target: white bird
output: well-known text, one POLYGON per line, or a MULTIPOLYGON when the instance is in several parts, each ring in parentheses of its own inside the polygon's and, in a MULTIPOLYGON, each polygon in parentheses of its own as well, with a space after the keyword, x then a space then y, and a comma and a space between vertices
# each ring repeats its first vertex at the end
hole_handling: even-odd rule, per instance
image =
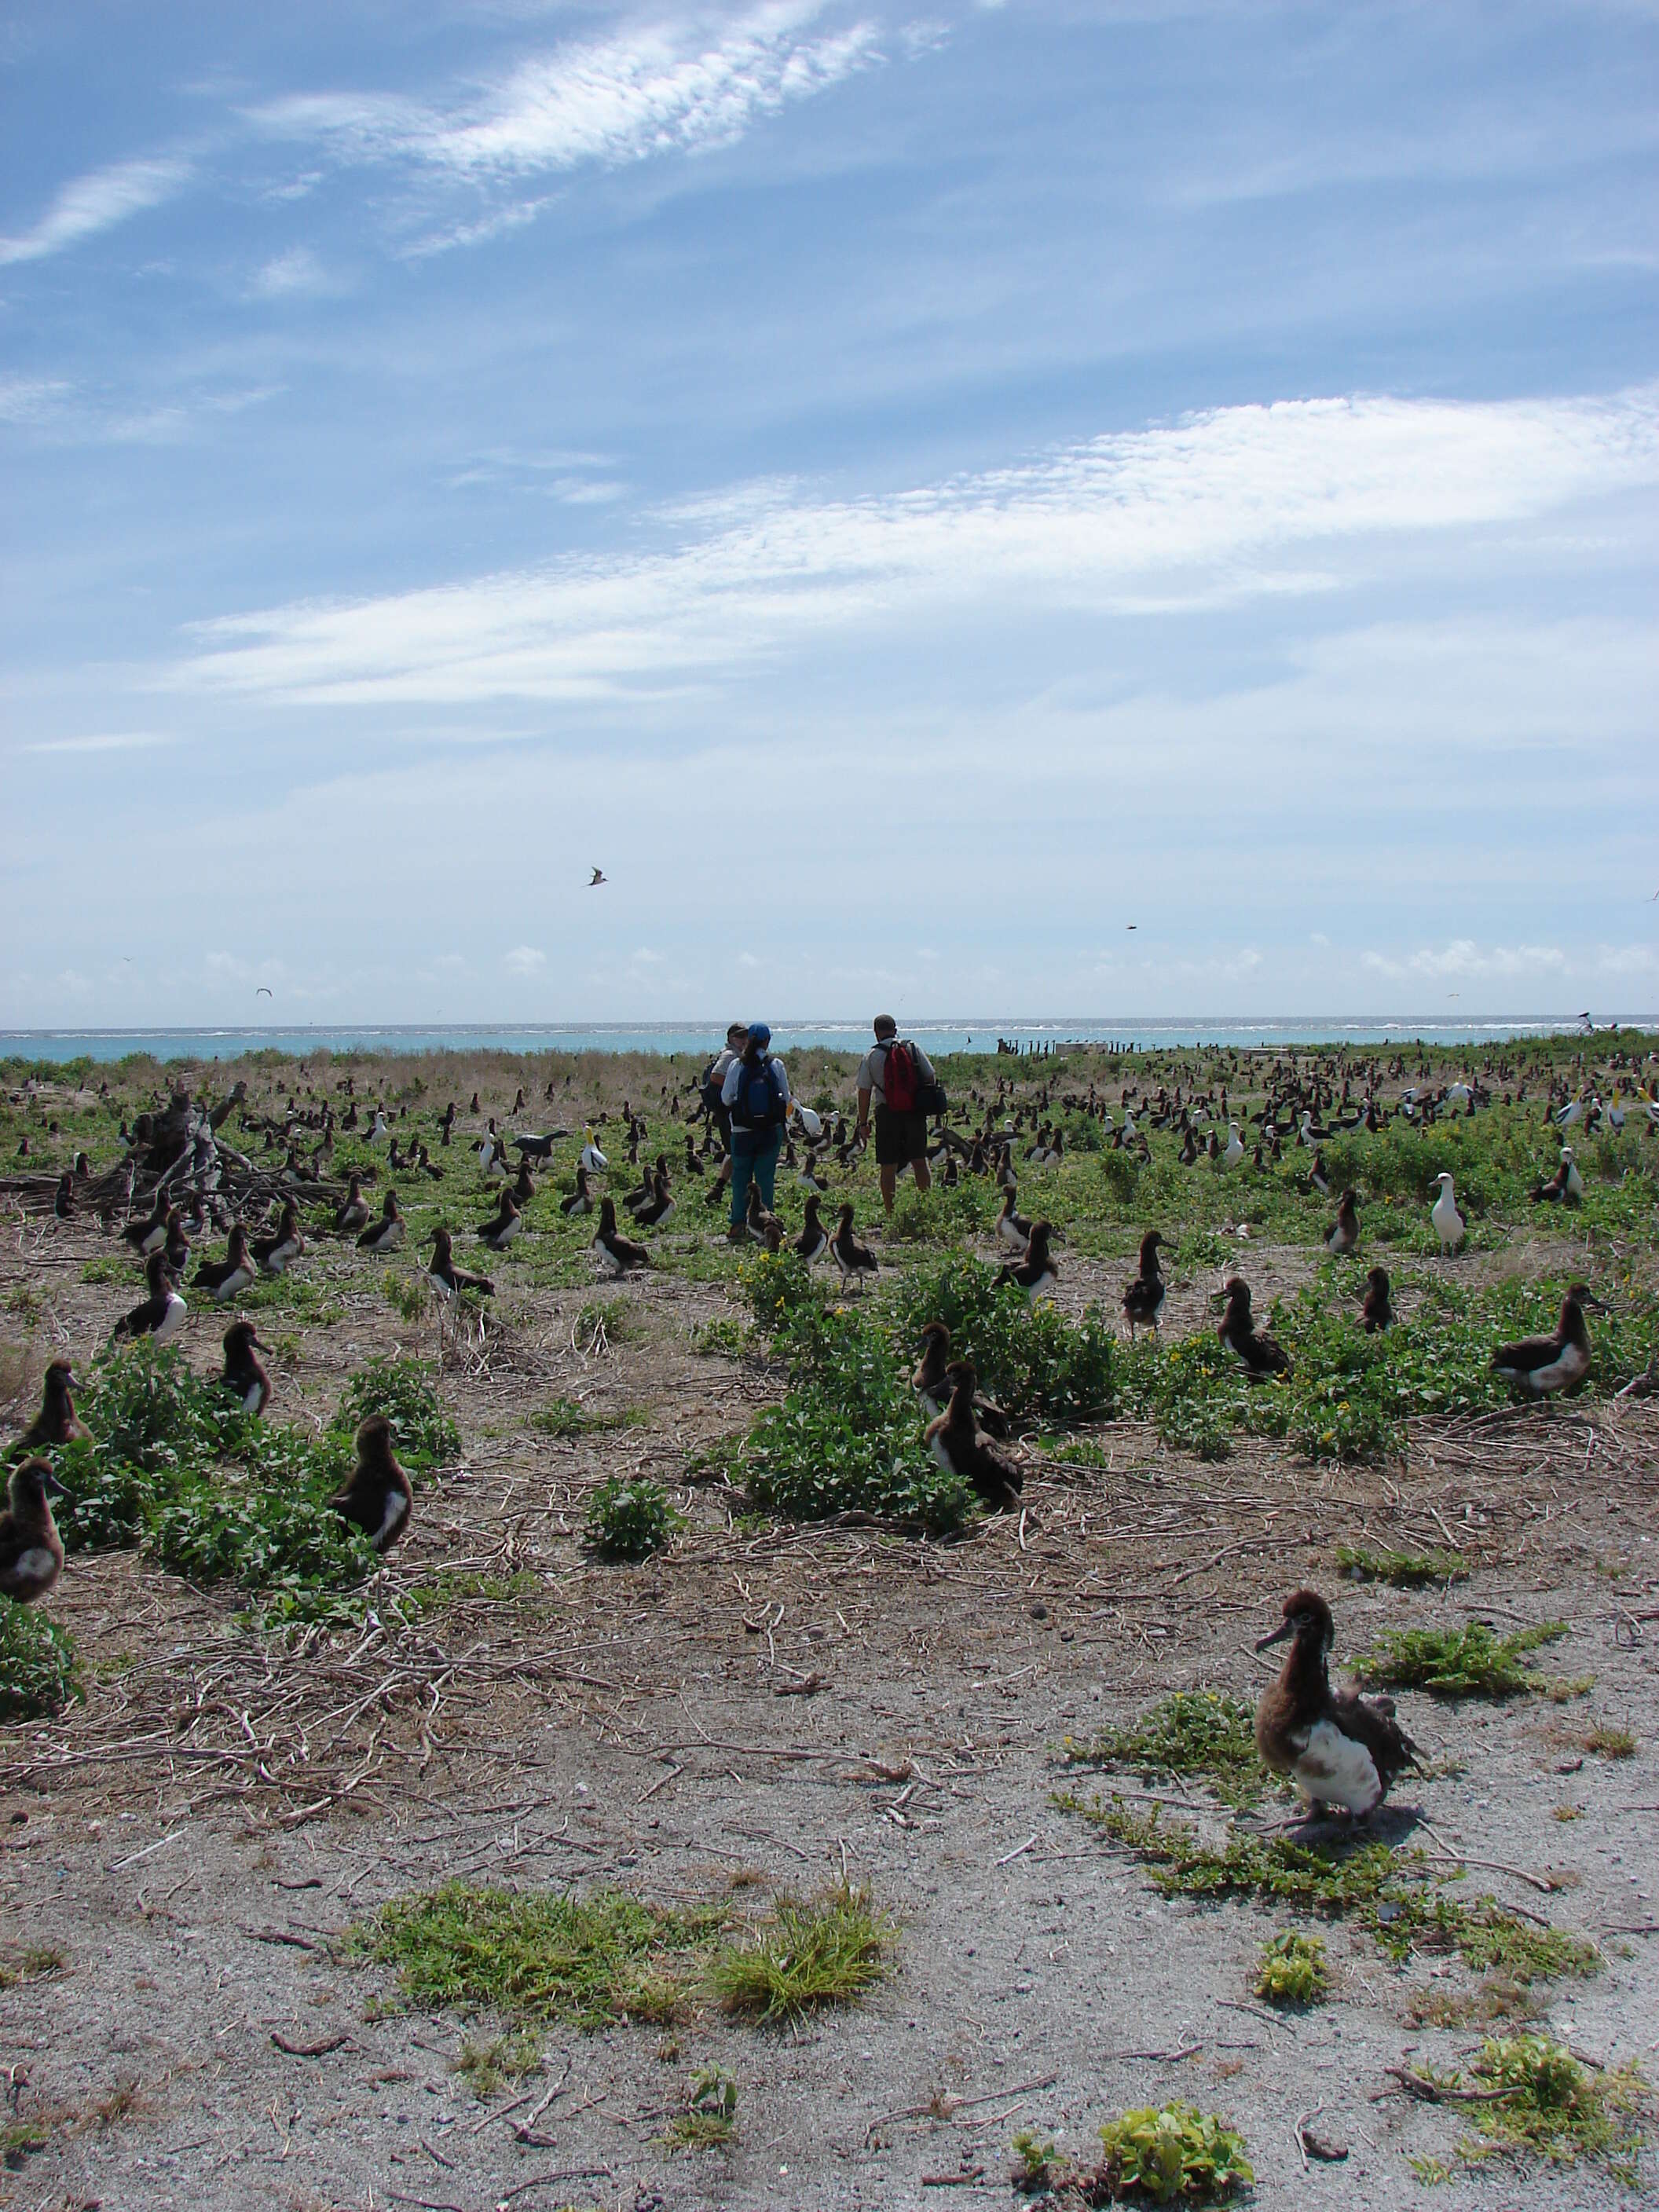
POLYGON ((1449 1172, 1442 1170, 1435 1180, 1439 1186, 1439 1193, 1431 1209, 1431 1218, 1439 1240, 1443 1254, 1455 1249, 1466 1235, 1467 1224, 1455 1203, 1453 1177, 1449 1172))
POLYGON ((1581 1203, 1584 1196, 1584 1188, 1582 1177, 1571 1148, 1562 1147, 1561 1162, 1566 1171, 1565 1189, 1567 1196, 1581 1203))
POLYGON ((797 1120, 806 1138, 815 1143, 822 1135, 823 1127, 820 1116, 811 1108, 794 1102, 794 1110, 797 1120))
POLYGON ((605 1172, 608 1168, 608 1159, 597 1147, 592 1129, 588 1128, 585 1132, 585 1142, 579 1157, 580 1164, 591 1172, 605 1172))
POLYGON ((1581 1102, 1575 1098, 1558 1111, 1554 1117, 1556 1127, 1565 1128, 1573 1126, 1583 1118, 1583 1109, 1581 1102))
POLYGON ((1470 1086, 1460 1081, 1449 1085, 1447 1095, 1448 1102, 1462 1105, 1467 1103, 1471 1095, 1470 1086))
POLYGON ((383 1112, 377 1108, 373 1126, 367 1133, 365 1142, 375 1143, 385 1139, 388 1134, 388 1126, 383 1112))
POLYGON ((1228 1141, 1222 1156, 1224 1165, 1230 1170, 1237 1165, 1243 1157, 1244 1148, 1235 1124, 1230 1121, 1228 1141))

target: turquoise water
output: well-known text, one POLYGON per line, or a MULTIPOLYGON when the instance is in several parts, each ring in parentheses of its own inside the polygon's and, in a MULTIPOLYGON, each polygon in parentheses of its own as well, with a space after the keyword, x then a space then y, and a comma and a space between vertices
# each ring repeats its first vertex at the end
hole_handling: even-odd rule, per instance
MULTIPOLYGON (((721 1042, 724 1024, 718 1020, 705 1024, 378 1026, 374 1024, 158 1030, 0 1030, 0 1059, 111 1061, 144 1054, 162 1061, 227 1059, 270 1048, 300 1057, 321 1053, 609 1053, 639 1052, 706 1055, 721 1042)), ((1407 1016, 1393 1020, 1374 1018, 1251 1022, 1196 1018, 1175 1021, 1016 1021, 1008 1018, 919 1023, 907 1030, 931 1053, 993 1048, 1000 1037, 1024 1046, 1114 1042, 1148 1048, 1203 1043, 1243 1049, 1323 1044, 1389 1046, 1420 1040, 1427 1043, 1490 1045, 1503 1039, 1572 1032, 1579 1025, 1570 1018, 1468 1019, 1454 1024, 1407 1016)), ((804 1046, 861 1052, 871 1040, 866 1023, 778 1020, 774 1024, 774 1048, 782 1053, 804 1046)))

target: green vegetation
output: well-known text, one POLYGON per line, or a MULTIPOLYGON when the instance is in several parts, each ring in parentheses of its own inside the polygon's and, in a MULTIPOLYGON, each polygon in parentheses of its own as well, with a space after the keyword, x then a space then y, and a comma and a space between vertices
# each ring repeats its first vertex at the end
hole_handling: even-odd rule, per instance
POLYGON ((661 1486, 646 1476, 613 1477, 599 1484, 590 1494, 585 1510, 585 1523, 592 1546, 601 1556, 628 1561, 641 1560, 665 1546, 684 1518, 672 1508, 661 1486))
POLYGON ((654 1909, 618 1891, 599 1889, 585 1897, 548 1892, 518 1893, 459 1880, 392 1902, 350 1938, 356 1956, 396 1969, 401 1999, 413 2009, 490 2010, 521 2029, 563 2026, 592 2031, 619 2018, 670 2019, 684 2002, 700 1959, 715 1938, 719 1923, 711 1914, 682 1915, 654 1909))
POLYGON ((803 1902, 781 1896, 769 1916, 738 1943, 724 1945, 713 1960, 709 1979, 726 2008, 770 2021, 793 2019, 819 2006, 854 2002, 886 1972, 886 1956, 894 1939, 893 1923, 874 1909, 867 1890, 839 1884, 815 1899, 803 1902))
POLYGON ((950 1327, 953 1356, 973 1360, 982 1391, 1018 1423, 1061 1429, 1106 1418, 1113 1409, 1115 1341, 1109 1318, 1097 1307, 1088 1308, 1080 1323, 1069 1322, 1050 1303, 1033 1305, 1018 1291, 996 1288, 996 1270, 973 1260, 955 1258, 908 1273, 893 1301, 892 1322, 899 1349, 914 1361, 925 1323, 936 1319, 950 1327))
POLYGON ((412 1585, 404 1595, 404 1601, 419 1613, 442 1611, 456 1605, 476 1603, 505 1604, 516 1602, 533 1595, 538 1588, 538 1577, 529 1570, 519 1570, 506 1575, 490 1575, 472 1570, 439 1569, 430 1581, 412 1585))
POLYGON ((1448 1895, 1420 1852, 1393 1852, 1379 1841, 1358 1841, 1317 1846, 1285 1838, 1231 1833, 1218 1848, 1202 1844, 1192 1826, 1109 1803, 1062 1795, 1054 1800, 1062 1808, 1079 1814, 1138 1857, 1159 1893, 1212 1899, 1250 1899, 1322 1918, 1352 1920, 1398 1962, 1415 1950, 1458 1954, 1474 1972, 1502 1972, 1518 1984, 1596 1973, 1602 1961, 1594 1945, 1576 1936, 1522 1919, 1485 1895, 1466 1901, 1448 1895))
POLYGON ((1055 2144, 1028 2129, 1017 2131, 1011 2142, 1016 2162, 1012 2182, 1017 2190, 1031 2193, 1047 2187, 1055 2162, 1055 2144))
POLYGON ((1261 1949, 1254 1986, 1255 1995, 1275 2005, 1306 2007, 1320 2001, 1328 1991, 1329 1978, 1323 1938, 1289 1930, 1273 1936, 1261 1949))
POLYGON ((556 1398, 535 1409, 527 1419, 530 1428, 560 1441, 647 1424, 650 1418, 648 1409, 635 1407, 616 1409, 593 1409, 569 1398, 556 1398))
POLYGON ((480 2044, 466 2038, 452 2069, 463 2077, 480 2101, 489 2101, 508 2085, 541 2070, 542 2063, 539 2040, 533 2033, 520 2031, 480 2044))
POLYGON ((8 1598, 0 1598, 0 1722, 21 1722, 55 1716, 71 1700, 83 1698, 76 1647, 69 1631, 42 1615, 8 1598))
POLYGON ((14 1988, 35 1980, 43 1979, 63 1969, 67 1962, 65 1954, 53 1946, 31 1946, 0 1950, 0 1990, 14 1988))
POLYGON ((738 2099, 738 2085, 732 2077, 717 2067, 700 2069, 691 2084, 684 2109, 670 2118, 662 2139, 667 2148, 672 2149, 704 2150, 726 2147, 736 2136, 735 2118, 738 2099))
POLYGON ((407 1361, 372 1362, 350 1380, 334 1421, 320 1437, 307 1429, 251 1419, 211 1380, 197 1376, 177 1348, 143 1343, 103 1357, 93 1370, 79 1407, 95 1442, 70 1444, 53 1455, 66 1492, 54 1510, 67 1551, 140 1546, 164 1568, 202 1583, 235 1581, 293 1619, 363 1580, 378 1562, 366 1539, 325 1509, 350 1468, 355 1431, 368 1413, 387 1414, 399 1456, 414 1478, 459 1451, 459 1437, 422 1364, 407 1361))
POLYGON ((1255 2179, 1242 2136, 1218 2116, 1203 2116, 1190 2104, 1177 2100, 1159 2108, 1133 2108, 1100 2128, 1105 2161, 1096 2185, 1103 2184, 1109 2195, 1094 2194, 1095 2203, 1142 2199, 1162 2204, 1177 2198, 1197 2206, 1220 2201, 1255 2179))
POLYGON ((1383 1686, 1419 1688, 1439 1698, 1498 1698, 1540 1692, 1547 1686, 1522 1661, 1524 1654, 1566 1636, 1567 1624, 1553 1620, 1499 1638, 1486 1622, 1473 1621, 1458 1630, 1414 1629, 1383 1632, 1370 1652, 1358 1663, 1362 1680, 1383 1686))
POLYGON ((1269 1781, 1255 1744, 1253 1708, 1244 1701, 1218 1691, 1172 1692, 1128 1727, 1104 1729, 1085 1744, 1067 1736, 1061 1747, 1068 1764, 1134 1771, 1151 1780, 1178 1777, 1201 1779, 1221 1802, 1242 1809, 1257 1803, 1269 1781))
POLYGON ((1431 1550, 1419 1554, 1340 1545, 1336 1548, 1336 1562, 1340 1571, 1351 1579, 1364 1582, 1381 1581, 1395 1587, 1417 1588, 1433 1583, 1449 1584, 1468 1580, 1471 1571, 1468 1562, 1462 1553, 1448 1550, 1431 1550))
POLYGON ((1591 1727, 1583 1738, 1584 1748, 1593 1753, 1606 1759, 1620 1760, 1633 1757, 1637 1748, 1637 1739, 1632 1732, 1624 1729, 1599 1723, 1591 1727))
POLYGON ((1487 2039, 1470 2066, 1471 2085, 1466 2087, 1459 2073, 1443 2077, 1426 2069, 1414 2069, 1407 2079, 1431 2100, 1466 2104, 1477 2137, 1459 2145, 1459 2155, 1469 2164, 1503 2152, 1567 2164, 1585 2157, 1605 2162, 1617 2179, 1632 2187, 1638 2185, 1641 2132, 1632 2119, 1644 2106, 1646 2081, 1635 2066, 1592 2072, 1565 2047, 1536 2033, 1487 2039))

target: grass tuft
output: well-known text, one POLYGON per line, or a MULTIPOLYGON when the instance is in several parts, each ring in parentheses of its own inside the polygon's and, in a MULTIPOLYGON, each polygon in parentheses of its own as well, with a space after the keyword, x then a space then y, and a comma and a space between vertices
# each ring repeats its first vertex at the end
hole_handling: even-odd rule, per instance
POLYGON ((1070 1765, 1133 1771, 1149 1780, 1181 1777, 1201 1779, 1223 1802, 1242 1810, 1259 1802, 1267 1781, 1255 1743, 1253 1708, 1244 1701, 1219 1692, 1174 1692, 1128 1727, 1105 1729, 1085 1744, 1067 1736, 1061 1747, 1070 1765))
POLYGON ((1364 1582, 1380 1581, 1395 1587, 1416 1588, 1435 1583, 1449 1584, 1468 1580, 1471 1571, 1468 1559, 1458 1552, 1437 1550, 1413 1553, 1340 1545, 1335 1548, 1338 1570, 1349 1579, 1364 1582))
POLYGON ((1413 1629, 1385 1632, 1358 1666, 1365 1682, 1391 1687, 1420 1688, 1440 1698, 1497 1698, 1542 1692, 1547 1686, 1522 1661, 1524 1654, 1566 1636, 1567 1624, 1552 1620, 1500 1638, 1486 1622, 1472 1621, 1459 1630, 1413 1629))
POLYGON ((817 2006, 855 2002, 884 1974, 895 1932, 891 1922, 874 1910, 867 1890, 840 1884, 810 1901, 779 1897, 770 1915, 742 1942, 723 1946, 711 1963, 710 1984, 729 2010, 753 2014, 766 2021, 793 2019, 817 2006))

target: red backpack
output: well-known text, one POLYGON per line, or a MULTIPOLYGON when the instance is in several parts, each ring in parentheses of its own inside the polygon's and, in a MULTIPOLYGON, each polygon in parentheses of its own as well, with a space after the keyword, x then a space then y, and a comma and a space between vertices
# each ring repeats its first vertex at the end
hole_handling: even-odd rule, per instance
POLYGON ((884 1067, 884 1102, 890 1112, 908 1114, 917 1110, 920 1086, 914 1049, 908 1042, 896 1040, 887 1047, 884 1067))

